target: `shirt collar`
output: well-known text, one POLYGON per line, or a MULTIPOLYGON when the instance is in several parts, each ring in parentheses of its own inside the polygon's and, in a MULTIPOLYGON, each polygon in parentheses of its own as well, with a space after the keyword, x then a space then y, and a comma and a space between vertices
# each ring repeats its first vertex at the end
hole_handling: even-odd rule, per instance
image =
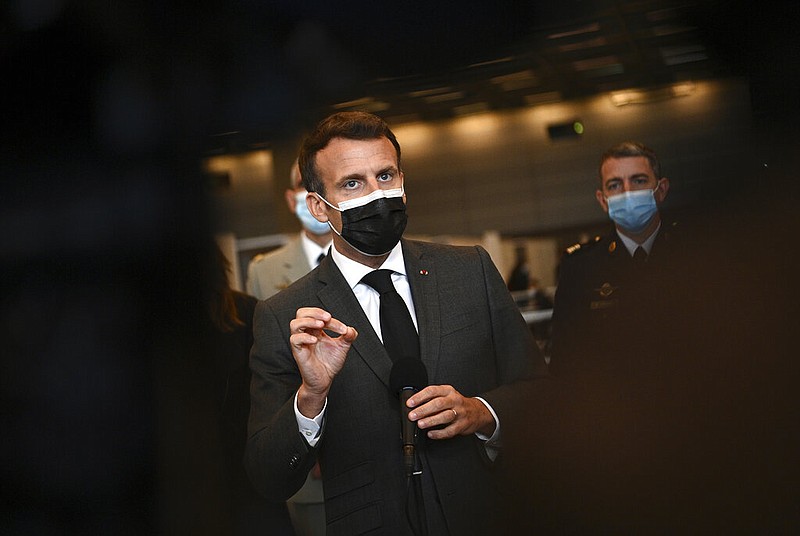
POLYGON ((619 237, 631 256, 633 255, 637 247, 640 246, 644 248, 645 252, 649 255, 656 237, 661 227, 661 222, 659 222, 658 226, 650 236, 641 244, 639 244, 629 237, 621 233, 617 233, 619 237))
POLYGON ((327 254, 332 242, 328 242, 324 247, 319 245, 308 237, 305 232, 301 231, 301 242, 304 253, 308 261, 309 265, 312 269, 317 266, 317 260, 321 254, 327 254))
MULTIPOLYGON (((331 257, 338 267, 348 283, 351 289, 355 287, 367 273, 372 272, 372 268, 357 262, 347 257, 338 251, 334 245, 331 249, 331 257)), ((405 277, 406 273, 401 243, 400 240, 392 250, 387 258, 380 267, 380 269, 387 269, 401 274, 405 277)))

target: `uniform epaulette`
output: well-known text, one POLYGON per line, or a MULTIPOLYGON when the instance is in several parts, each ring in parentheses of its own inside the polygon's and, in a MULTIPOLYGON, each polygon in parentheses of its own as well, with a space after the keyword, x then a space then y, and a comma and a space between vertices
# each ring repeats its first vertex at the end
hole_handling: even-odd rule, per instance
POLYGON ((601 236, 598 235, 585 242, 581 243, 577 243, 565 249, 565 255, 572 255, 580 251, 584 251, 590 248, 601 240, 601 236))
POLYGON ((267 253, 260 253, 251 258, 250 262, 252 263, 256 263, 261 261, 266 255, 267 257, 267 253))

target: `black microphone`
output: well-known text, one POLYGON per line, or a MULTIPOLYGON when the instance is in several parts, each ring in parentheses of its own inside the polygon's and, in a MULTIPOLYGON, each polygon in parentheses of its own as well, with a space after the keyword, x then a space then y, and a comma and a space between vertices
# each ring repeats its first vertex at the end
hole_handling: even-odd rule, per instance
POLYGON ((420 359, 405 357, 395 362, 391 370, 389 381, 389 386, 392 392, 398 396, 400 401, 403 458, 407 477, 414 473, 415 461, 415 446, 417 430, 417 424, 409 420, 408 415, 410 410, 406 404, 409 398, 428 384, 427 370, 420 359))

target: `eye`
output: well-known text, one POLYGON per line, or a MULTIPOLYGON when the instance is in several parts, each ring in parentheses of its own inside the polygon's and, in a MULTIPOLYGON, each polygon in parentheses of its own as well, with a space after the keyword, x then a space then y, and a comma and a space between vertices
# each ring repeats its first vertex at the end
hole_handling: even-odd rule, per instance
POLYGON ((352 179, 345 181, 342 185, 344 189, 350 189, 350 190, 354 189, 358 187, 359 183, 357 180, 352 179))
POLYGON ((393 175, 389 172, 385 172, 380 174, 376 179, 380 182, 388 182, 392 180, 393 179, 393 175))

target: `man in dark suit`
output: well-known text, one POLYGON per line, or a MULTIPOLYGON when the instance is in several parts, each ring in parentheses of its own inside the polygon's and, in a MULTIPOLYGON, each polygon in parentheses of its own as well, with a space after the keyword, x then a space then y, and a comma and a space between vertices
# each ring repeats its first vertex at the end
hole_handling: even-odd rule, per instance
POLYGON ((253 483, 267 496, 283 501, 300 487, 310 467, 319 459, 324 485, 328 534, 471 534, 497 534, 500 529, 497 504, 503 497, 495 476, 502 422, 516 412, 529 410, 536 377, 545 376, 543 360, 524 321, 486 251, 479 247, 452 247, 400 239, 405 227, 405 196, 399 144, 388 126, 378 117, 357 111, 335 114, 321 122, 301 147, 300 164, 311 213, 334 228, 333 248, 317 269, 274 297, 258 304, 255 320, 255 341, 251 357, 253 384, 246 464, 253 483), (409 417, 419 428, 418 446, 421 498, 417 503, 409 496, 401 446, 401 412, 397 394, 389 389, 393 361, 382 343, 378 293, 361 279, 377 268, 392 270, 391 280, 406 305, 419 335, 419 353, 430 382, 408 400, 409 417), (420 502, 424 507, 427 529, 414 523, 420 502))

